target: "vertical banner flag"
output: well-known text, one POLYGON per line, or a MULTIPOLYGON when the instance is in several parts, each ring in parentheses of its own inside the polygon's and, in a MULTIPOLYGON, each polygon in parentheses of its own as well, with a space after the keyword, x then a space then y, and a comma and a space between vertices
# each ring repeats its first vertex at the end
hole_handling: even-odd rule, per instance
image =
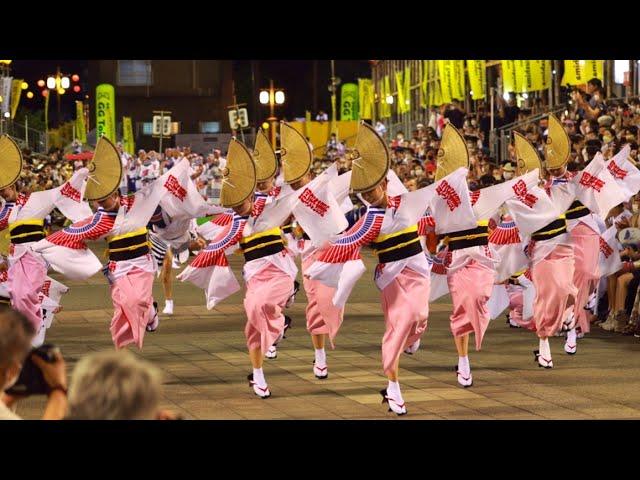
POLYGON ((442 103, 450 103, 453 95, 452 88, 451 62, 447 60, 437 60, 438 72, 440 83, 440 93, 441 97, 440 99, 442 103))
POLYGON ((403 80, 404 72, 401 70, 395 73, 395 81, 397 93, 397 113, 403 113, 406 111, 406 107, 405 94, 403 86, 404 84, 403 80))
POLYGON ((389 118, 391 115, 391 105, 387 103, 387 97, 391 95, 391 92, 389 76, 388 75, 384 77, 383 90, 383 95, 381 101, 381 112, 382 110, 381 117, 384 118, 389 118))
POLYGON ((114 87, 109 84, 101 84, 96 87, 96 119, 97 137, 98 139, 103 135, 113 142, 117 142, 116 135, 115 104, 115 96, 114 87))
POLYGON ((134 155, 135 147, 133 134, 132 121, 131 117, 123 117, 123 146, 124 150, 131 155, 134 155))
POLYGON ((411 70, 409 66, 405 66, 403 87, 405 100, 406 110, 407 112, 411 110, 411 70))
POLYGON ((517 92, 517 85, 515 68, 515 64, 514 60, 501 60, 502 71, 503 87, 503 92, 517 92))
POLYGON ((22 91, 22 87, 23 79, 13 79, 11 83, 11 93, 10 97, 11 113, 11 119, 15 118, 15 115, 20 102, 22 91))
POLYGON ((0 102, 0 108, 3 119, 5 114, 10 111, 10 101, 11 91, 12 77, 0 77, 0 97, 2 97, 2 102, 0 102))
POLYGON ((75 123, 76 129, 76 137, 80 142, 84 144, 87 142, 85 121, 84 114, 84 106, 82 101, 76 101, 76 119, 75 123))
POLYGON ((528 60, 531 79, 530 89, 527 91, 537 91, 544 90, 550 87, 551 83, 551 60, 528 60))
POLYGON ((481 100, 485 98, 486 82, 486 60, 467 60, 467 67, 471 92, 472 100, 481 100))
POLYGON ((48 114, 49 104, 50 90, 45 90, 46 95, 45 96, 44 116, 45 118, 45 130, 48 130, 48 114))
POLYGON ((372 80, 366 78, 364 79, 358 79, 359 91, 359 99, 358 103, 359 117, 362 119, 372 119, 372 107, 374 98, 372 80))
POLYGON ((427 87, 428 75, 427 77, 428 69, 427 71, 428 64, 426 60, 422 60, 420 66, 421 64, 420 93, 420 107, 424 108, 428 107, 427 87))
POLYGON ((564 74, 562 80, 562 85, 577 85, 586 84, 591 78, 596 78, 603 80, 603 60, 564 60, 564 74))
POLYGON ((452 77, 452 98, 457 99, 463 101, 466 95, 465 81, 465 77, 464 70, 465 64, 464 60, 450 60, 452 77))
POLYGON ((344 83, 341 88, 341 100, 340 117, 341 121, 349 121, 358 120, 358 97, 359 91, 358 86, 354 83, 344 83))

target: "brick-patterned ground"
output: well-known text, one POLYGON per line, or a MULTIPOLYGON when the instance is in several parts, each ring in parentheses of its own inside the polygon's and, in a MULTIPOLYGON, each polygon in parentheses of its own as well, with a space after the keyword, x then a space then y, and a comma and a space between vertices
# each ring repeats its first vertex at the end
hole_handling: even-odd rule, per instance
MULTIPOLYGON (((379 390, 387 386, 380 364, 380 342, 384 328, 378 293, 371 278, 373 264, 368 257, 368 270, 351 297, 335 350, 328 350, 329 379, 317 380, 312 373, 313 350, 304 326, 305 295, 301 292, 289 313, 293 319, 293 327, 279 347, 278 359, 265 361, 265 372, 272 394, 271 399, 261 400, 255 396, 245 380, 250 368, 243 335, 244 318, 241 291, 212 311, 205 310, 203 293, 191 285, 176 283, 174 288, 175 316, 162 318, 158 332, 146 335, 144 351, 136 353, 161 368, 165 375, 164 405, 192 419, 398 419, 380 403, 379 390)), ((447 297, 431 306, 430 324, 418 354, 401 358, 400 380, 409 412, 408 419, 605 419, 640 418, 640 339, 607 333, 598 328, 579 343, 577 356, 569 356, 562 351, 562 338, 551 338, 555 369, 539 369, 533 359, 532 349, 537 348, 537 338, 529 332, 508 328, 503 316, 491 323, 481 352, 472 351, 470 356, 475 385, 468 389, 458 387, 453 369, 457 358, 448 325, 450 305, 447 297)), ((85 282, 62 281, 72 288, 63 301, 65 310, 58 315, 46 341, 60 346, 71 370, 78 359, 88 352, 112 348, 108 327, 111 315, 111 306, 106 280, 99 274, 85 282)), ((42 410, 43 398, 32 398, 21 402, 18 412, 26 418, 37 418, 42 410)), ((161 285, 157 281, 154 289, 161 309, 163 305, 161 285)), ((239 266, 239 259, 234 257, 233 266, 239 266)))

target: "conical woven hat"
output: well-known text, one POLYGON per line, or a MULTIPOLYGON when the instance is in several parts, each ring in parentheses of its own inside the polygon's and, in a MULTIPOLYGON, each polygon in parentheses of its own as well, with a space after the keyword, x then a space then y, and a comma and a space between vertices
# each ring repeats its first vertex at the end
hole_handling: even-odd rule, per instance
POLYGON ((548 120, 548 134, 545 146, 545 157, 546 163, 545 167, 548 169, 555 169, 563 167, 568 162, 571 150, 571 143, 569 137, 558 118, 551 113, 548 120))
POLYGON ((222 171, 223 177, 220 198, 220 202, 223 207, 228 208, 234 207, 240 205, 250 196, 254 193, 256 186, 256 169, 251 154, 244 144, 232 137, 229 147, 226 166, 222 171))
POLYGON ((23 158, 21 150, 15 141, 7 135, 2 135, 0 138, 0 189, 2 189, 12 185, 18 180, 21 174, 23 166, 23 158))
POLYGON ((265 181, 272 177, 276 174, 278 163, 275 153, 270 142, 262 128, 260 128, 257 134, 253 154, 253 158, 255 162, 256 170, 256 178, 257 182, 265 181))
POLYGON ((310 146, 303 135, 286 122, 281 122, 280 133, 280 156, 284 173, 284 181, 289 184, 300 180, 309 170, 313 160, 313 154, 310 146))
POLYGON ((535 148, 528 139, 519 133, 514 131, 515 139, 515 150, 517 162, 516 171, 516 176, 521 176, 537 168, 537 169, 541 170, 541 164, 539 155, 535 148))
POLYGON ((361 122, 359 126, 355 144, 355 148, 351 150, 350 155, 352 159, 352 164, 351 189, 355 192, 360 193, 369 191, 376 187, 386 176, 390 166, 390 154, 387 146, 385 142, 372 127, 364 122, 361 122))
POLYGON ((122 174, 122 163, 118 152, 115 146, 110 140, 103 136, 98 139, 92 160, 88 166, 90 172, 85 193, 85 199, 91 201, 104 199, 117 190, 120 185, 122 174))
POLYGON ((437 155, 437 167, 435 177, 436 181, 448 175, 461 167, 469 168, 469 155, 465 140, 461 133, 450 123, 445 126, 437 155))

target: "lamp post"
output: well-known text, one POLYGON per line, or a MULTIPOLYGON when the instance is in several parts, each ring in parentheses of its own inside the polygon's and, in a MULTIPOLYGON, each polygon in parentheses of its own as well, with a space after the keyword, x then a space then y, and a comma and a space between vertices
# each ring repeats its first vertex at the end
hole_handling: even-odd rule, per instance
POLYGON ((270 109, 270 116, 267 120, 270 126, 270 137, 273 148, 276 149, 276 137, 277 119, 274 112, 275 106, 284 104, 285 100, 285 95, 283 89, 276 89, 274 86, 273 80, 270 80, 270 85, 269 89, 262 89, 259 94, 259 102, 263 105, 269 105, 270 109))

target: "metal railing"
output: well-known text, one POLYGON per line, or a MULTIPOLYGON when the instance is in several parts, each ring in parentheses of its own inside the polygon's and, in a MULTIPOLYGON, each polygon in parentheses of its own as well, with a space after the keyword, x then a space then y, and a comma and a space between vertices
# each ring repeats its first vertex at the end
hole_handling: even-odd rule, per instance
POLYGON ((14 138, 21 148, 28 148, 31 152, 38 153, 46 153, 48 145, 47 144, 47 137, 45 132, 25 126, 25 125, 9 120, 2 119, 0 122, 0 134, 7 134, 14 138))

